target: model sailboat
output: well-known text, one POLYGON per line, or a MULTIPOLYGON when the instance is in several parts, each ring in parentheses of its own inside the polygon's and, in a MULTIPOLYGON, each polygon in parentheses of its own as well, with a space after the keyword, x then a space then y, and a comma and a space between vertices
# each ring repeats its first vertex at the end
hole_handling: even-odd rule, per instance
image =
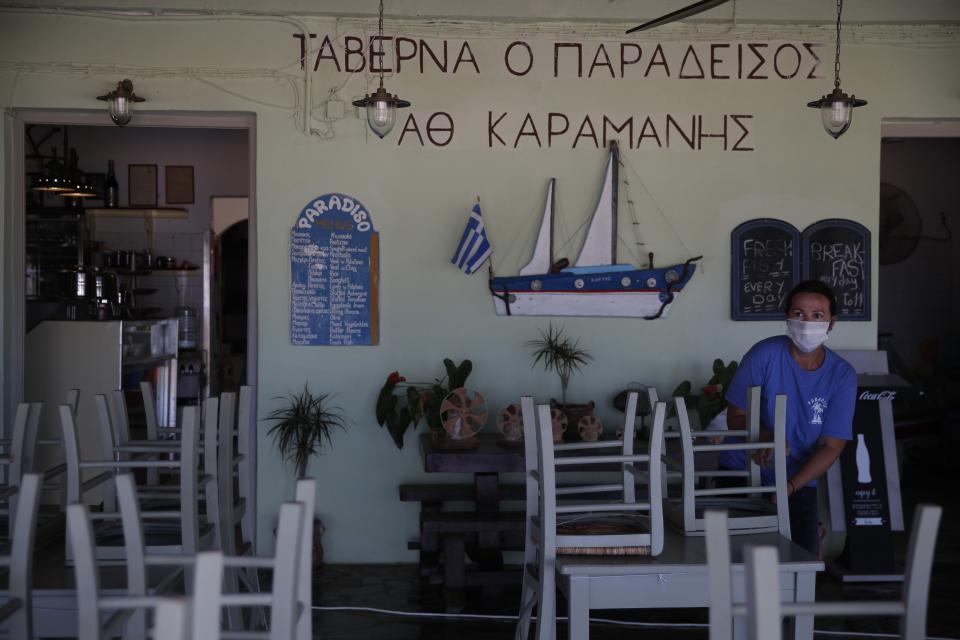
POLYGON ((694 275, 696 257, 684 263, 661 268, 641 269, 631 264, 617 264, 618 176, 619 152, 616 142, 611 142, 602 189, 583 245, 573 267, 564 259, 556 263, 553 251, 553 233, 555 180, 551 179, 547 191, 545 208, 533 257, 517 276, 495 277, 491 274, 489 285, 498 315, 545 315, 661 318, 666 316, 677 295, 694 275))

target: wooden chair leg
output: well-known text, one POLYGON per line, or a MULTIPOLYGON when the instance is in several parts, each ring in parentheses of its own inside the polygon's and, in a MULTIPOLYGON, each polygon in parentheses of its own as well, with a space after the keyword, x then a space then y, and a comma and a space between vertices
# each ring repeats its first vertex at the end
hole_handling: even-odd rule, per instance
POLYGON ((443 590, 446 610, 449 613, 459 613, 463 611, 465 604, 465 546, 463 537, 458 534, 448 534, 443 536, 441 541, 444 570, 443 590))

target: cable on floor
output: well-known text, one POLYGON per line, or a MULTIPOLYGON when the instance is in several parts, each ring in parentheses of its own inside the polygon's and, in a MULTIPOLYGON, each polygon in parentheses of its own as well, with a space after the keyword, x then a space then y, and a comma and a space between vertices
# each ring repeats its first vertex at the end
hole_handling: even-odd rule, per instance
MULTIPOLYGON (((315 606, 311 608, 317 611, 340 612, 359 612, 376 613, 406 617, 460 620, 483 620, 513 622, 517 620, 516 616, 506 615, 415 612, 393 610, 370 607, 348 606, 315 606)), ((628 621, 591 617, 589 621, 620 626, 654 628, 709 628, 707 623, 680 623, 628 621)), ((892 638, 899 638, 899 634, 832 630, 822 630, 814 629, 815 634, 823 635, 849 637, 892 638)), ((928 636, 926 640, 960 640, 960 638, 928 636)), ((567 621, 567 617, 558 616, 556 621, 567 621)), ((531 616, 531 621, 536 620, 536 616, 531 616)))

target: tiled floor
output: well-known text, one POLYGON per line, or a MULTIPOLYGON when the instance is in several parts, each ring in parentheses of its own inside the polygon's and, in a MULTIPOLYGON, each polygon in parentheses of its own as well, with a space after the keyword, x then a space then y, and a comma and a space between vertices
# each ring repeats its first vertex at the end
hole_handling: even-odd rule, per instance
MULTIPOLYGON (((475 593, 468 599, 467 614, 505 616, 503 620, 465 619, 446 619, 439 617, 405 617, 383 613, 334 611, 315 611, 315 633, 328 640, 378 640, 437 639, 466 640, 494 638, 512 638, 519 599, 519 586, 494 596, 475 593)), ((316 604, 325 607, 367 607, 424 614, 435 614, 444 610, 438 587, 420 581, 416 567, 411 565, 327 565, 320 571, 316 604)), ((958 483, 954 480, 946 487, 941 479, 946 473, 919 468, 904 477, 913 488, 905 495, 905 510, 909 514, 918 501, 937 502, 946 508, 938 539, 937 561, 934 570, 929 611, 928 632, 931 638, 960 638, 960 497, 953 494, 958 483)), ((594 616, 647 623, 655 626, 630 628, 597 622, 591 624, 591 639, 602 640, 624 637, 675 640, 708 637, 704 626, 682 629, 669 624, 706 625, 706 610, 659 610, 639 612, 595 612, 594 616)), ((819 619, 815 625, 818 630, 847 632, 839 634, 819 633, 816 638, 847 637, 886 637, 897 632, 896 620, 874 618, 870 619, 819 619), (854 635, 849 632, 862 632, 869 635, 854 635)), ((826 600, 897 597, 899 585, 844 586, 824 574, 818 578, 817 598, 826 600)), ((900 559, 905 557, 905 535, 899 537, 900 559)), ((564 638, 567 630, 561 624, 557 637, 564 638)))

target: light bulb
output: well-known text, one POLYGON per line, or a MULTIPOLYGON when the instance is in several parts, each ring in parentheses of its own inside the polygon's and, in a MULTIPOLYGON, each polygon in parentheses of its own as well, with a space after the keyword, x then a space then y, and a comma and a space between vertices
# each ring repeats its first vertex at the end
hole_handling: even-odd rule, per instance
POLYGON ((852 106, 847 99, 835 99, 821 106, 822 121, 825 129, 832 137, 837 138, 845 132, 850 126, 852 118, 852 106))
POLYGON ((367 113, 368 123, 370 127, 378 137, 382 139, 392 130, 395 119, 395 106, 390 100, 378 99, 370 102, 367 106, 367 113))
POLYGON ((109 113, 112 121, 119 126, 124 126, 129 122, 132 116, 132 103, 124 96, 118 95, 110 101, 109 109, 109 113))

